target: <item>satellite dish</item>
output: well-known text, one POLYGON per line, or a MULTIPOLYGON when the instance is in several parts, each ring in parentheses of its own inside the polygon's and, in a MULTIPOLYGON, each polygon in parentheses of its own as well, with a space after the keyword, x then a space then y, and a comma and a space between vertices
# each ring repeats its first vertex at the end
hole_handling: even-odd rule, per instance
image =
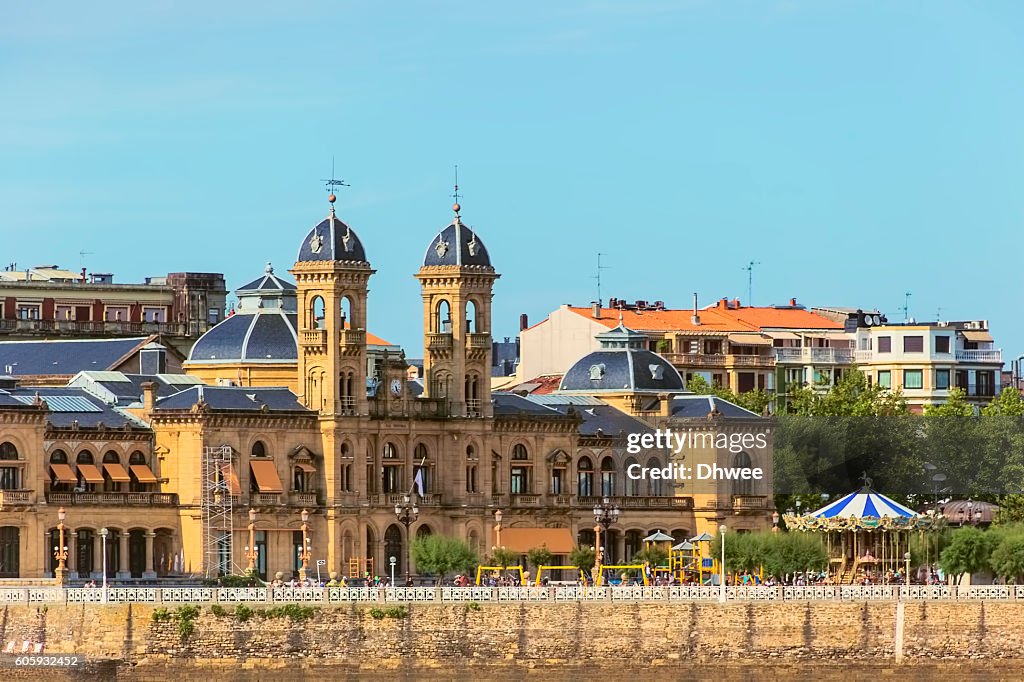
POLYGON ((874 316, 873 317, 873 324, 877 325, 881 324, 880 316, 876 315, 874 316))
POLYGON ((866 315, 864 318, 865 325, 870 327, 873 323, 872 318, 870 315, 866 315))

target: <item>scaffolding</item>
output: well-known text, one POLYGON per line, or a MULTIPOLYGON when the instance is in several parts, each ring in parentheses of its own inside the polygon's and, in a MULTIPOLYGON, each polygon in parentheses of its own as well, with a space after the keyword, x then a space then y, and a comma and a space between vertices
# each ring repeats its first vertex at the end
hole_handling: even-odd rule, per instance
POLYGON ((203 568, 206 578, 214 578, 232 573, 233 501, 231 481, 234 474, 232 470, 232 447, 225 446, 204 446, 201 467, 201 517, 204 554, 203 568))

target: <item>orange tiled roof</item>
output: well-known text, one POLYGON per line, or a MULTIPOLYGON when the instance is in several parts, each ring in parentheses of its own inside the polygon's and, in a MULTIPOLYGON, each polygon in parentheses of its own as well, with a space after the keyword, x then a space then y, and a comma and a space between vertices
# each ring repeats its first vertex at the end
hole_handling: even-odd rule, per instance
POLYGON ((699 310, 700 325, 693 325, 691 318, 693 314, 691 309, 657 310, 623 310, 603 308, 599 319, 593 319, 591 307, 569 307, 569 310, 612 329, 619 324, 620 314, 626 327, 639 331, 743 332, 748 331, 759 331, 764 328, 825 329, 842 329, 843 325, 805 309, 791 308, 752 307, 728 308, 720 305, 699 310))
MULTIPOLYGON (((366 343, 369 345, 395 345, 367 331, 366 334, 366 343)), ((350 329, 350 324, 346 322, 344 326, 345 329, 350 329)))
POLYGON ((737 309, 715 309, 721 314, 751 325, 759 329, 770 328, 816 329, 833 329, 842 330, 844 325, 831 319, 805 309, 791 308, 749 307, 741 307, 737 309))
POLYGON ((550 394, 557 390, 561 382, 562 375, 543 375, 520 383, 509 387, 503 390, 511 392, 525 391, 531 395, 543 395, 550 394))

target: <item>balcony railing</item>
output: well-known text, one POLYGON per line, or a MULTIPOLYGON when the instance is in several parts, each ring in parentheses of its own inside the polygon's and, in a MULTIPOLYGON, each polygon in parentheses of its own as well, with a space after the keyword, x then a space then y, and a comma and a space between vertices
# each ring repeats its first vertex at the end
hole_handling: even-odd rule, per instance
POLYGON ((727 364, 738 367, 760 367, 769 368, 774 366, 775 362, 774 356, 748 355, 734 355, 727 355, 727 364))
POLYGON ((513 507, 530 506, 535 506, 539 505, 541 497, 540 495, 532 494, 511 494, 511 503, 513 507))
POLYGON ((851 349, 835 348, 823 348, 805 347, 801 348, 774 348, 776 363, 833 364, 848 364, 854 361, 854 353, 851 349))
POLYGON ((318 506, 318 494, 315 492, 290 491, 290 500, 292 505, 306 507, 314 507, 318 506))
POLYGON ((188 325, 181 323, 152 322, 99 321, 58 320, 0 320, 0 333, 21 332, 38 332, 51 333, 121 335, 155 333, 171 336, 183 336, 188 334, 188 325))
POLYGON ((369 403, 370 417, 374 419, 392 418, 401 419, 415 418, 420 419, 440 419, 447 418, 450 413, 449 404, 447 400, 440 398, 433 399, 429 398, 416 398, 400 402, 384 400, 371 400, 369 403))
MULTIPOLYGON (((611 504, 623 508, 664 508, 687 509, 693 508, 693 501, 691 497, 647 495, 641 496, 625 495, 627 496, 616 496, 608 498, 611 504)), ((575 506, 587 508, 593 508, 602 504, 605 498, 598 496, 576 496, 575 501, 575 506)))
POLYGON ((466 416, 471 417, 476 417, 481 416, 481 401, 478 399, 468 399, 466 402, 466 416))
POLYGON ((768 497, 761 495, 732 495, 732 508, 736 510, 759 510, 767 508, 768 497))
POLYGON ((356 409, 355 396, 344 396, 339 399, 340 414, 344 416, 351 416, 355 414, 356 409))
POLYGON ((690 367, 724 367, 726 363, 726 356, 721 354, 681 353, 667 353, 662 355, 674 365, 690 367))
POLYGON ((327 342, 327 329, 303 329, 301 332, 301 341, 304 346, 321 347, 325 347, 327 342))
POLYGON ((467 350, 487 350, 491 348, 492 344, 490 333, 468 333, 466 340, 466 346, 467 350))
POLYGON ((0 508, 6 506, 23 505, 32 504, 34 500, 34 491, 30 490, 0 490, 0 508))
POLYGON ((281 493, 258 493, 250 493, 250 504, 253 506, 278 506, 284 504, 284 495, 281 493))
POLYGON ((45 497, 48 504, 73 505, 120 506, 130 505, 147 506, 177 506, 179 497, 174 493, 140 492, 88 492, 84 493, 62 492, 46 492, 45 497))
POLYGON ((342 329, 339 334, 339 343, 343 346, 357 346, 365 344, 365 331, 361 329, 342 329))
POLYGON ((994 349, 988 350, 955 350, 955 356, 956 360, 962 362, 983 362, 1002 363, 1002 355, 1001 350, 994 349))
POLYGON ((449 351, 453 348, 452 334, 431 333, 427 335, 427 341, 426 346, 428 351, 449 351))

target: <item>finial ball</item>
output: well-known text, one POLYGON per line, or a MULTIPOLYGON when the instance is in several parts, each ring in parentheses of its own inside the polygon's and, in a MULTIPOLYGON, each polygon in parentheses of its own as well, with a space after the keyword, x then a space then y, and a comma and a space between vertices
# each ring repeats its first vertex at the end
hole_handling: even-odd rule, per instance
POLYGON ((332 204, 336 202, 336 197, 332 192, 328 197, 328 201, 332 204))
POLYGON ((461 209, 461 207, 459 203, 454 203, 452 207, 455 212, 459 212, 461 209))

